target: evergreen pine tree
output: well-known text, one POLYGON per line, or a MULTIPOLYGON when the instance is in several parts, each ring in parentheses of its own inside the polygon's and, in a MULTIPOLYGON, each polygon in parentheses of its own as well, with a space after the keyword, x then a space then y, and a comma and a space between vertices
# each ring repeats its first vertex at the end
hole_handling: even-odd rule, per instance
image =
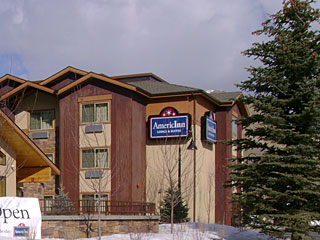
POLYGON ((258 229, 265 233, 281 237, 286 232, 291 234, 292 239, 304 238, 311 231, 319 230, 312 222, 320 219, 320 91, 319 73, 320 75, 320 45, 319 28, 319 10, 312 7, 315 1, 311 0, 284 0, 282 9, 262 24, 263 28, 253 33, 267 37, 267 41, 253 44, 252 48, 245 51, 244 55, 260 60, 258 66, 251 66, 248 70, 250 74, 250 78, 238 85, 245 94, 243 100, 253 111, 253 115, 239 120, 245 131, 245 136, 241 139, 232 142, 239 150, 243 150, 243 156, 235 159, 231 167, 232 171, 230 185, 239 190, 232 200, 239 210, 238 214, 242 225, 258 229), (259 151, 261 154, 247 154, 251 151, 259 151))
POLYGON ((64 191, 64 187, 60 187, 59 189, 58 187, 58 193, 55 197, 55 200, 53 205, 52 206, 54 214, 59 215, 63 215, 69 213, 74 213, 74 210, 73 205, 69 198, 68 193, 65 193, 64 191))
POLYGON ((166 192, 163 202, 161 204, 160 212, 161 218, 161 222, 166 223, 170 223, 171 221, 171 211, 173 205, 173 221, 174 223, 178 223, 187 222, 188 220, 188 210, 189 210, 186 204, 184 204, 184 203, 179 190, 175 189, 169 188, 166 192))

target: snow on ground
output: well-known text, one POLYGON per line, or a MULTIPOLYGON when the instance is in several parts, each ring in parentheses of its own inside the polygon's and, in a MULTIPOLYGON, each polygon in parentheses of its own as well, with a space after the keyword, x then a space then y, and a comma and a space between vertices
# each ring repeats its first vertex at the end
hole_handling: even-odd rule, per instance
MULTIPOLYGON (((102 237, 102 240, 211 240, 215 239, 234 240, 248 240, 252 239, 261 240, 265 240, 269 239, 268 236, 260 234, 256 232, 249 230, 244 230, 228 226, 215 224, 202 224, 188 223, 186 224, 176 224, 173 235, 170 232, 170 224, 163 224, 159 225, 159 233, 140 233, 118 234, 111 235, 102 237)), ((82 238, 82 240, 95 240, 98 238, 82 238)), ((45 240, 57 240, 59 239, 47 238, 45 240)))

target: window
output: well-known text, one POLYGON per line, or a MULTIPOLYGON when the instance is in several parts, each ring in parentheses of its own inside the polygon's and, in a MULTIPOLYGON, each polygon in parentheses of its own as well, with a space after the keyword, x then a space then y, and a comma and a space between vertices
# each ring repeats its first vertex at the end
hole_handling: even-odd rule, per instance
POLYGON ((41 111, 31 112, 30 115, 30 130, 38 130, 49 129, 53 129, 53 125, 54 111, 52 110, 48 110, 46 111, 41 111))
POLYGON ((82 168, 109 168, 109 153, 108 149, 86 149, 82 150, 82 168))
POLYGON ((21 188, 17 188, 16 192, 16 196, 19 197, 23 197, 24 195, 23 190, 21 188))
POLYGON ((52 153, 45 153, 45 154, 50 161, 53 162, 54 162, 54 154, 52 153))
POLYGON ((47 212, 52 212, 53 202, 54 197, 51 195, 45 195, 44 198, 44 211, 47 212))
POLYGON ((90 104, 82 104, 82 121, 83 123, 96 122, 107 122, 109 119, 109 112, 108 114, 109 108, 109 104, 107 103, 94 103, 90 104))
POLYGON ((238 119, 234 118, 232 120, 232 139, 237 139, 238 138, 237 129, 237 120, 238 119))
MULTIPOLYGON (((86 212, 98 212, 99 202, 99 194, 82 194, 82 203, 83 211, 86 212)), ((109 194, 101 194, 100 205, 101 209, 101 212, 106 212, 107 210, 108 203, 109 199, 109 194)))
POLYGON ((2 197, 6 196, 6 178, 5 176, 1 176, 0 179, 0 197, 2 197))
POLYGON ((6 165, 6 155, 2 152, 0 150, 0 165, 6 165))

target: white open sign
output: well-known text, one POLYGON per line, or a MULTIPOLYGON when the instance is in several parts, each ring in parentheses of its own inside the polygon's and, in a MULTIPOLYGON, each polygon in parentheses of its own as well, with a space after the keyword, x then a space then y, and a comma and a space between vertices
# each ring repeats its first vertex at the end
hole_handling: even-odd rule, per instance
POLYGON ((38 198, 29 198, 7 197, 0 197, 0 237, 16 237, 30 239, 41 239, 41 213, 38 198))

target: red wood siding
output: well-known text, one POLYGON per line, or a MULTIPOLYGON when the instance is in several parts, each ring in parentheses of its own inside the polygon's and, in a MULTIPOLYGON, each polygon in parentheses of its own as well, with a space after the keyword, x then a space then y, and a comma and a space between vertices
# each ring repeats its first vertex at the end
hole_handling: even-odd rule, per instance
MULTIPOLYGON (((215 205, 215 223, 220 224, 232 225, 233 219, 233 212, 234 210, 231 202, 232 196, 232 188, 225 188, 224 186, 229 179, 229 174, 231 170, 226 167, 231 163, 232 153, 232 146, 225 143, 219 142, 222 140, 232 140, 232 121, 233 117, 239 118, 242 117, 239 108, 236 103, 232 108, 228 107, 222 108, 217 108, 216 114, 217 126, 217 139, 219 140, 216 145, 216 152, 215 187, 215 194, 216 198, 215 205), (233 116, 234 113, 237 116, 233 116)), ((238 137, 240 137, 242 129, 241 125, 238 125, 237 128, 238 137)), ((236 154, 240 157, 240 151, 236 154)))
POLYGON ((69 198, 73 200, 78 200, 79 196, 79 118, 78 120, 79 113, 77 99, 76 95, 77 93, 76 91, 68 96, 63 98, 59 100, 60 117, 59 122, 60 126, 59 139, 59 165, 61 173, 60 178, 60 186, 63 185, 65 193, 68 193, 69 198))
MULTIPOLYGON (((232 206, 230 202, 231 200, 232 192, 231 188, 225 188, 224 185, 228 179, 228 175, 229 171, 226 167, 228 164, 229 159, 231 159, 232 151, 231 146, 224 143, 218 141, 216 145, 215 180, 215 223, 222 224, 231 225, 232 206)), ((216 112, 217 130, 217 140, 230 140, 232 137, 232 114, 230 109, 222 108, 218 108, 216 112)))
POLYGON ((79 179, 78 175, 79 169, 79 108, 77 100, 80 97, 102 95, 112 94, 111 107, 111 172, 112 170, 111 186, 112 190, 111 195, 111 200, 133 201, 141 201, 145 200, 145 189, 146 141, 145 114, 145 108, 144 99, 130 91, 111 84, 103 83, 97 80, 90 80, 90 82, 78 87, 60 98, 60 153, 61 181, 69 195, 70 199, 79 199, 79 179), (140 183, 140 188, 136 187, 136 183, 140 183))
POLYGON ((146 201, 146 141, 146 126, 145 121, 146 109, 145 105, 140 103, 134 98, 133 104, 133 108, 135 109, 136 114, 133 114, 132 123, 133 128, 132 129, 131 142, 133 143, 132 160, 132 201, 146 201))
POLYGON ((52 89, 57 90, 62 88, 73 82, 78 79, 82 77, 83 76, 72 72, 69 72, 68 74, 61 76, 58 78, 47 84, 46 83, 46 87, 48 87, 52 89))
POLYGON ((21 83, 11 80, 5 80, 2 84, 1 82, 0 89, 0 96, 5 94, 15 88, 19 86, 20 84, 21 86, 21 83))

